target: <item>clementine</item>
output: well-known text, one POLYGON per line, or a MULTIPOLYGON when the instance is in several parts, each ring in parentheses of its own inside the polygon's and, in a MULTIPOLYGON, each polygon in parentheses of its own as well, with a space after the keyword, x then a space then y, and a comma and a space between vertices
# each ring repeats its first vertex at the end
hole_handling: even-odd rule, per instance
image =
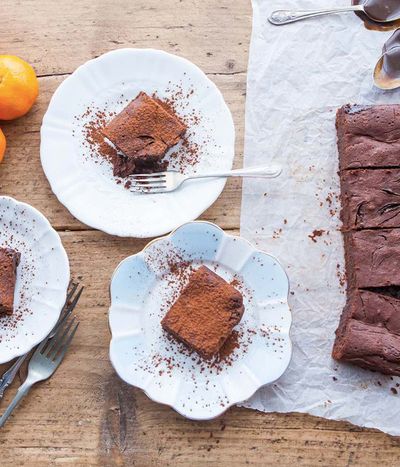
POLYGON ((25 114, 30 110, 38 95, 38 81, 35 73, 32 67, 26 62, 17 56, 9 55, 0 55, 0 120, 11 120, 19 117, 25 114))
POLYGON ((3 159, 6 147, 6 139, 4 135, 4 134, 0 128, 0 163, 3 159))

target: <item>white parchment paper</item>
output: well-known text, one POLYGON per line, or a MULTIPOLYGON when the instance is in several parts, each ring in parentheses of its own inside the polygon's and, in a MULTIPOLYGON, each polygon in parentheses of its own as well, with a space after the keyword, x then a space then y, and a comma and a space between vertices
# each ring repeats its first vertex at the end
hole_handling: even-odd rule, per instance
POLYGON ((373 87, 372 72, 384 43, 391 33, 368 31, 354 14, 344 14, 310 20, 280 27, 271 26, 266 19, 272 11, 279 8, 305 9, 328 6, 324 0, 253 0, 253 30, 249 63, 246 113, 245 166, 277 163, 283 166, 284 171, 281 177, 273 181, 247 180, 244 185, 241 225, 241 234, 278 258, 286 269, 291 283, 290 303, 293 315, 292 337, 294 346, 293 358, 288 371, 276 384, 262 389, 244 405, 258 410, 283 412, 298 411, 328 418, 346 420, 361 426, 374 427, 395 435, 400 435, 400 423, 396 407, 400 407, 400 392, 397 379, 335 362, 331 357, 334 335, 345 300, 345 287, 343 283, 344 255, 340 228, 338 194, 338 158, 336 146, 335 115, 337 108, 346 103, 367 103, 400 102, 400 92, 385 93, 373 87))

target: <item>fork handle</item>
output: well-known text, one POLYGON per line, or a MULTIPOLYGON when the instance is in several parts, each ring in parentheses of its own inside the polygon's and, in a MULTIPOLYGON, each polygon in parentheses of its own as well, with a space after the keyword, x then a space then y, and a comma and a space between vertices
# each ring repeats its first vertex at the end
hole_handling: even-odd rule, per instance
POLYGON ((278 177, 281 173, 282 169, 279 167, 263 166, 265 167, 255 167, 239 169, 229 171, 225 172, 219 172, 208 174, 191 175, 186 179, 201 178, 229 177, 241 177, 264 178, 273 178, 278 177))
POLYGON ((364 12, 364 5, 360 4, 361 5, 357 5, 338 7, 330 8, 326 9, 297 11, 293 10, 278 10, 273 12, 268 19, 269 22, 277 26, 287 24, 306 19, 314 17, 338 13, 345 12, 364 12))
POLYGON ((4 373, 2 378, 0 380, 0 399, 4 396, 4 392, 7 388, 13 381, 19 369, 29 354, 29 352, 19 357, 9 369, 4 373))
POLYGON ((25 381, 19 388, 14 398, 0 419, 0 428, 2 428, 11 414, 14 409, 22 399, 26 396, 30 389, 32 385, 28 380, 25 380, 25 381))

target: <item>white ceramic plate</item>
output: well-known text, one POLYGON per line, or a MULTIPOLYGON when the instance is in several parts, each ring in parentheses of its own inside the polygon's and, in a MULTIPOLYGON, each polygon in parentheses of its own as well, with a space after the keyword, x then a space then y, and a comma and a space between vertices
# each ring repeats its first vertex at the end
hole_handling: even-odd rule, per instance
POLYGON ((199 144, 199 161, 194 168, 188 165, 180 168, 187 173, 231 169, 234 155, 234 127, 231 114, 215 84, 197 67, 187 60, 161 51, 149 49, 120 49, 105 54, 82 65, 60 85, 52 98, 41 128, 41 159, 44 170, 54 193, 76 218, 88 225, 114 235, 140 237, 149 237, 164 234, 188 221, 195 219, 217 199, 225 184, 225 180, 204 180, 200 182, 189 182, 177 191, 168 194, 148 195, 135 194, 127 189, 113 177, 111 164, 93 157, 85 142, 84 128, 88 118, 81 116, 88 107, 111 110, 118 112, 142 90, 150 94, 156 92, 161 99, 173 97, 178 89, 181 97, 177 111, 183 118, 194 114, 199 117, 199 122, 190 126, 190 142, 199 144))
POLYGON ((153 241, 141 252, 122 261, 114 273, 111 284, 111 303, 109 319, 112 336, 110 351, 111 362, 120 377, 128 383, 143 389, 151 399, 170 406, 188 418, 202 420, 214 418, 234 404, 246 400, 261 386, 274 382, 285 372, 291 357, 291 342, 289 334, 291 322, 291 315, 287 300, 289 284, 286 274, 275 258, 256 249, 244 239, 225 234, 219 227, 207 222, 191 222, 179 228, 166 237, 153 241), (168 304, 176 298, 182 282, 174 273, 174 264, 180 261, 187 261, 196 267, 201 264, 205 264, 227 280, 238 279, 244 297, 245 311, 241 322, 237 328, 240 334, 240 345, 230 358, 230 363, 206 364, 194 354, 179 351, 184 348, 166 336, 159 323, 168 308, 168 304))
POLYGON ((13 315, 0 317, 0 365, 27 352, 47 336, 57 321, 65 301, 70 272, 68 258, 62 244, 59 236, 44 216, 34 208, 24 203, 18 202, 10 197, 0 196, 0 246, 13 248, 21 252, 21 261, 17 271, 17 277, 13 315))

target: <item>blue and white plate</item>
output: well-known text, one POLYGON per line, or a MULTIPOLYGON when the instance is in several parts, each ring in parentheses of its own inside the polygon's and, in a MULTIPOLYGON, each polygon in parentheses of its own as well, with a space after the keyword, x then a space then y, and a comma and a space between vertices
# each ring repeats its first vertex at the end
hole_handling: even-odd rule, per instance
POLYGON ((141 252, 122 261, 114 272, 111 284, 111 302, 109 320, 112 336, 110 347, 111 362, 119 376, 128 383, 142 389, 151 399, 170 406, 185 417, 200 420, 211 419, 223 413, 227 408, 252 396, 257 389, 278 379, 285 371, 290 361, 292 349, 289 333, 291 322, 291 314, 287 301, 289 282, 284 270, 275 258, 257 249, 244 239, 229 235, 215 225, 207 222, 190 222, 180 227, 167 236, 153 241, 141 252), (167 336, 161 327, 160 321, 179 294, 187 279, 189 269, 205 265, 236 286, 243 293, 245 310, 241 323, 237 326, 239 346, 226 361, 207 363, 167 336), (188 267, 175 268, 177 262, 188 267))

